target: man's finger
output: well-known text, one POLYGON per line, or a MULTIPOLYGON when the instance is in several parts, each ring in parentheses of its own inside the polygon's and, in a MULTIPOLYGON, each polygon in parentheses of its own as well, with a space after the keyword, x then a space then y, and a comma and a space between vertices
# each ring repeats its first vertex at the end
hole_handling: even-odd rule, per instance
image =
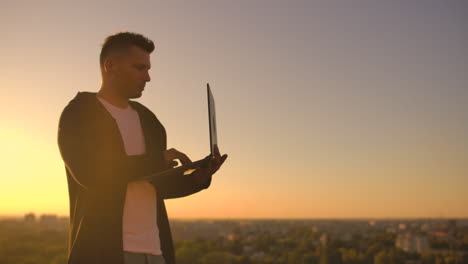
POLYGON ((229 155, 225 154, 221 157, 221 163, 220 161, 219 167, 224 163, 228 156, 229 155))
POLYGON ((181 152, 178 152, 178 156, 177 157, 181 162, 183 165, 188 164, 192 163, 191 162, 190 158, 188 156, 181 152))
POLYGON ((224 155, 221 157, 219 162, 217 162, 215 167, 214 168, 212 173, 214 174, 214 173, 218 171, 222 164, 224 163, 228 156, 227 155, 226 153, 225 155, 224 155))

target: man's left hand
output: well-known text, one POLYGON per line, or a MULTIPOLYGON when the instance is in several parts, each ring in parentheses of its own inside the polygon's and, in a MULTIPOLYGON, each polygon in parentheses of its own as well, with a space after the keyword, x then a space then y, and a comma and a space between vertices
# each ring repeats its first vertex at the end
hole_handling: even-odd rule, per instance
POLYGON ((209 180, 212 175, 217 172, 223 163, 224 163, 228 156, 229 155, 225 154, 221 156, 217 145, 215 145, 214 148, 214 157, 208 160, 205 164, 198 168, 191 174, 197 182, 198 184, 202 184, 209 180))

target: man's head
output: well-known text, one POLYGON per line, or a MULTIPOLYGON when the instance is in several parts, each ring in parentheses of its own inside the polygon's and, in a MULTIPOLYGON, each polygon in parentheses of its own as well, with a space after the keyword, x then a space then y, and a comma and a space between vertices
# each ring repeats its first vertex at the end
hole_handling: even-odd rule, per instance
POLYGON ((116 93, 119 97, 128 98, 136 98, 140 97, 144 88, 145 84, 151 80, 148 72, 151 66, 150 61, 150 54, 154 49, 154 43, 150 40, 142 35, 129 32, 121 32, 107 37, 103 44, 100 55, 100 65, 102 76, 103 84, 111 88, 112 92, 116 93))

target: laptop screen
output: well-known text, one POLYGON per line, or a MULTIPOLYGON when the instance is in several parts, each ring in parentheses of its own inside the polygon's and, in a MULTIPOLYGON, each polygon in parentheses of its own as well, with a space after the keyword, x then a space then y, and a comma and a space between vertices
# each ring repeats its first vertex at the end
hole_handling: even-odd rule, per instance
POLYGON ((209 83, 207 83, 208 107, 209 123, 210 134, 210 137, 211 155, 214 155, 214 145, 217 145, 217 131, 216 122, 215 103, 214 98, 212 93, 210 87, 209 83))

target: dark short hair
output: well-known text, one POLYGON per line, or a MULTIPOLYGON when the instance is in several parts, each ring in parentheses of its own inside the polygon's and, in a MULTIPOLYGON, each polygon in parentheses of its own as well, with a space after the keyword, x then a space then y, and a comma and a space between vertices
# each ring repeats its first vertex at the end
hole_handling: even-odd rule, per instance
POLYGON ((132 46, 136 46, 143 49, 149 53, 153 52, 155 48, 153 41, 142 35, 137 33, 129 32, 120 32, 113 35, 108 36, 104 41, 101 51, 100 56, 100 64, 102 68, 105 60, 111 53, 116 52, 120 52, 128 50, 132 46))

